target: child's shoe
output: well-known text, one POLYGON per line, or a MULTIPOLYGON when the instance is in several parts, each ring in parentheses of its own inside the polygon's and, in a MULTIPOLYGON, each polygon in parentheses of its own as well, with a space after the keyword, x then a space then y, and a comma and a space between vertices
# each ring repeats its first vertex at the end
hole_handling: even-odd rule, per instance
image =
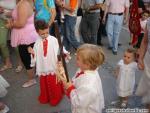
POLYGON ((123 101, 120 106, 122 108, 127 108, 127 101, 123 101))

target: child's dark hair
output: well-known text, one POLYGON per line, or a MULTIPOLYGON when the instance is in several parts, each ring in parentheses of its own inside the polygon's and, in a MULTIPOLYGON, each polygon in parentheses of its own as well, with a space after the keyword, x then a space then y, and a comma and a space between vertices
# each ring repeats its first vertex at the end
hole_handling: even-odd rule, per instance
POLYGON ((126 52, 131 53, 135 56, 133 57, 136 58, 137 54, 137 50, 133 48, 128 48, 126 51, 126 52))
POLYGON ((36 20, 35 23, 35 28, 38 32, 38 30, 43 30, 49 28, 49 26, 47 22, 43 20, 36 20))
POLYGON ((149 17, 150 15, 150 11, 146 10, 142 12, 142 16, 144 14, 148 14, 149 17))

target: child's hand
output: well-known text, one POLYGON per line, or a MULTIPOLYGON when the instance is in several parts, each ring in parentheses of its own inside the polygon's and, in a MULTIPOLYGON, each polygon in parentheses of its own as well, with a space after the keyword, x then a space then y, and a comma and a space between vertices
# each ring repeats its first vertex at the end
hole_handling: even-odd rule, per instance
POLYGON ((72 86, 72 85, 71 81, 67 82, 63 82, 64 88, 67 89, 72 86))
POLYGON ((28 53, 33 54, 34 54, 34 51, 32 47, 28 47, 28 53))
POLYGON ((65 73, 64 68, 61 61, 60 60, 57 64, 57 69, 56 73, 57 77, 57 82, 62 81, 65 89, 68 89, 72 84, 70 80, 69 81, 68 83, 66 77, 65 73))
POLYGON ((57 79, 58 83, 59 81, 66 82, 68 80, 66 78, 64 69, 61 61, 60 60, 57 64, 57 70, 56 71, 57 79))
POLYGON ((114 70, 114 77, 117 78, 118 78, 118 74, 117 70, 114 70))
POLYGON ((118 66, 115 71, 114 69, 114 75, 117 79, 118 77, 120 68, 118 66))
POLYGON ((71 57, 69 52, 65 54, 65 60, 68 64, 69 60, 71 60, 71 57))

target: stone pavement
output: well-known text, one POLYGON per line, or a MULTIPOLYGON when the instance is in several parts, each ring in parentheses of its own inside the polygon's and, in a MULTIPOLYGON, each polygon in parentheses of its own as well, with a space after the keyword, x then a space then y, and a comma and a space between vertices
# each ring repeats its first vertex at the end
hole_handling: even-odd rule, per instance
MULTIPOLYGON (((51 106, 47 104, 45 105, 41 105, 37 100, 39 92, 39 84, 37 84, 31 87, 27 88, 22 88, 21 86, 27 79, 26 73, 24 69, 21 73, 15 73, 15 65, 14 68, 1 73, 5 79, 9 82, 11 86, 8 89, 8 93, 5 97, 0 100, 4 102, 9 106, 10 110, 10 113, 71 113, 70 106, 70 102, 68 98, 64 96, 64 98, 58 106, 54 107, 51 106)), ((111 51, 107 50, 108 45, 107 38, 103 37, 102 41, 104 45, 102 48, 104 49, 106 57, 106 61, 105 62, 101 67, 99 71, 100 76, 102 80, 102 82, 104 94, 106 108, 103 113, 107 113, 105 112, 110 108, 114 108, 116 107, 110 105, 111 102, 117 99, 117 96, 115 86, 116 81, 113 73, 116 65, 118 61, 122 58, 124 50, 128 47, 129 39, 129 34, 126 28, 124 28, 121 33, 120 40, 123 46, 119 47, 118 53, 119 54, 114 56, 111 51)), ((134 95, 130 98, 129 107, 130 108, 144 108, 144 107, 141 103, 141 99, 139 98, 134 95)), ((72 55, 72 59, 68 65, 68 69, 70 77, 72 77, 77 69, 75 63, 75 57, 76 56, 72 55)), ((11 58, 14 65, 16 64, 17 60, 13 49, 11 49, 11 58)), ((136 78, 136 87, 138 82, 141 75, 141 71, 137 71, 136 78)), ((36 78, 38 82, 38 78, 36 76, 36 78)), ((116 113, 114 112, 109 112, 112 113, 116 113)), ((129 112, 127 113, 131 113, 133 112, 129 112)), ((142 112, 138 112, 136 113, 140 113, 142 112)))

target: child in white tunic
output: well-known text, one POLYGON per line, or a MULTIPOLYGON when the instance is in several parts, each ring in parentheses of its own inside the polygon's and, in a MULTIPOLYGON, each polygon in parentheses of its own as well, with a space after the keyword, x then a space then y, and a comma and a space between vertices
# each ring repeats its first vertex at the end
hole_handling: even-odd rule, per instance
POLYGON ((123 59, 120 60, 118 64, 117 71, 117 93, 121 100, 121 107, 127 107, 128 99, 129 96, 132 95, 134 89, 135 81, 135 72, 137 68, 137 63, 135 62, 136 52, 134 49, 128 48, 130 49, 128 49, 125 51, 123 59))
MULTIPOLYGON (((54 37, 49 35, 49 28, 48 23, 42 20, 39 20, 35 22, 35 27, 40 37, 37 40, 34 45, 33 49, 30 47, 28 48, 28 52, 32 54, 31 57, 32 57, 31 62, 31 66, 34 66, 36 63, 36 73, 40 78, 40 91, 39 102, 43 104, 49 103, 50 105, 55 106, 60 102, 63 96, 63 92, 62 83, 59 82, 58 84, 56 81, 56 74, 55 74, 57 66, 57 60, 58 62, 57 56, 59 49, 59 45, 57 39, 54 37)), ((65 51, 66 53, 68 52, 66 51, 65 51)))
POLYGON ((98 73, 98 69, 97 68, 103 63, 105 58, 104 55, 104 54, 101 48, 95 45, 89 44, 85 44, 80 47, 77 50, 76 62, 79 69, 76 73, 74 77, 68 83, 66 80, 64 70, 61 63, 58 64, 58 78, 62 81, 63 81, 64 88, 66 92, 66 95, 70 98, 72 109, 72 113, 102 113, 102 109, 104 108, 104 99, 102 86, 100 77, 98 73))

